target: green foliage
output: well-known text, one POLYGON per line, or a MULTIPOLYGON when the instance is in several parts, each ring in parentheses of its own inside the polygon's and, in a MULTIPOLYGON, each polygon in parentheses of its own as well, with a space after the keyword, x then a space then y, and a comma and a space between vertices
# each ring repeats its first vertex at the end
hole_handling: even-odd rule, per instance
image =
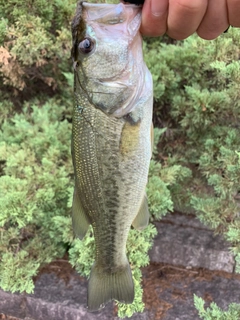
MULTIPOLYGON (((170 211, 173 211, 174 205, 171 194, 171 190, 178 187, 179 183, 186 178, 191 177, 191 171, 187 168, 180 165, 162 165, 159 161, 151 160, 149 170, 149 174, 148 183, 146 191, 147 191, 149 208, 153 219, 159 219, 170 211)), ((158 144, 163 135, 166 131, 167 128, 154 128, 154 135, 153 158, 157 158, 159 153, 158 148, 158 144)))
MULTIPOLYGON (((155 112, 154 117, 155 123, 165 131, 160 137, 156 159, 161 163, 157 165, 161 173, 158 175, 154 173, 154 182, 164 195, 165 190, 156 176, 160 177, 171 194, 174 207, 184 212, 195 212, 202 222, 224 234, 227 239, 232 242, 234 253, 238 254, 240 250, 239 234, 236 232, 239 221, 240 147, 240 129, 239 125, 240 117, 240 94, 239 90, 240 74, 240 64, 239 59, 240 49, 240 30, 232 29, 214 41, 205 41, 195 36, 174 44, 167 44, 158 40, 149 40, 145 45, 145 59, 153 75, 155 92, 155 112)), ((150 186, 152 181, 150 168, 150 186)), ((151 195, 153 195, 154 187, 152 187, 151 195)))
MULTIPOLYGON (((160 176, 161 170, 161 164, 151 159, 149 170, 148 184, 146 190, 148 198, 149 209, 153 217, 158 219, 163 216, 169 211, 173 211, 173 204, 171 198, 170 192, 166 183, 162 180, 160 176)), ((165 129, 161 129, 155 128, 154 131, 154 137, 153 156, 158 154, 157 147, 158 142, 161 136, 165 131, 165 129)))
POLYGON ((35 276, 40 265, 40 263, 33 260, 34 259, 29 259, 29 253, 23 250, 15 253, 9 252, 2 254, 0 281, 1 286, 3 290, 10 290, 13 292, 19 291, 20 292, 26 291, 28 293, 33 293, 34 285, 32 277, 35 276))
POLYGON ((161 178, 157 176, 150 176, 149 179, 147 188, 147 192, 149 205, 149 209, 153 216, 158 219, 169 211, 173 211, 173 201, 172 203, 170 192, 167 186, 161 178))
POLYGON ((240 318, 240 305, 235 303, 230 304, 228 310, 226 311, 221 310, 214 302, 210 304, 210 307, 206 309, 204 307, 204 303, 205 303, 203 299, 195 295, 194 296, 194 302, 195 306, 198 311, 200 318, 206 320, 235 320, 240 318))
POLYGON ((71 68, 70 58, 71 42, 70 22, 75 10, 76 1, 70 0, 56 0, 49 2, 44 0, 30 1, 6 1, 0 0, 0 84, 0 88, 8 96, 9 100, 13 101, 21 107, 16 97, 21 99, 28 100, 38 94, 39 98, 44 91, 44 96, 50 95, 57 90, 66 86, 66 82, 62 72, 70 72, 71 68))
POLYGON ((0 247, 0 285, 4 290, 32 292, 33 288, 32 278, 36 273, 41 264, 49 262, 56 257, 63 255, 66 250, 66 242, 71 242, 71 237, 66 241, 64 226, 67 219, 70 220, 67 205, 68 195, 66 191, 71 183, 70 176, 72 169, 70 154, 70 125, 66 120, 60 121, 65 108, 51 100, 40 108, 37 104, 30 106, 26 104, 21 114, 16 114, 11 118, 3 121, 0 132, 0 226, 1 230, 0 247))

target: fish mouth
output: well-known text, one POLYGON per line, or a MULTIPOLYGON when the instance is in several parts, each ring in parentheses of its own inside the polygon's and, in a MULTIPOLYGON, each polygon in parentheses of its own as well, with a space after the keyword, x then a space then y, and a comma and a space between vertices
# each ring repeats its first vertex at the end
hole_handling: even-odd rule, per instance
POLYGON ((82 2, 82 6, 87 12, 89 22, 90 21, 94 21, 106 24, 115 24, 122 23, 127 20, 126 13, 126 9, 128 10, 132 8, 134 12, 134 10, 138 9, 140 13, 140 11, 142 6, 137 5, 128 3, 111 4, 101 3, 94 3, 82 2))

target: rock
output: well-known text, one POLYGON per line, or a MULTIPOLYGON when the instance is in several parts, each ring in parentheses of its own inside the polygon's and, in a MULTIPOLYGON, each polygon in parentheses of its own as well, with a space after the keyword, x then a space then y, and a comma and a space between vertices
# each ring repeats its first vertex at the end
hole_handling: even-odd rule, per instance
MULTIPOLYGON (((100 311, 91 313, 87 310, 86 306, 87 280, 74 273, 70 280, 66 285, 65 281, 57 277, 53 272, 49 274, 42 274, 36 282, 35 287, 34 294, 12 294, 0 290, 0 312, 26 320, 28 318, 36 320, 93 320, 97 319, 106 320, 118 320, 119 318, 114 315, 113 303, 109 303, 100 311)), ((147 320, 146 312, 132 317, 133 320, 147 320)))
MULTIPOLYGON (((143 269, 143 278, 145 297, 148 308, 141 314, 137 314, 125 319, 140 320, 150 320, 155 319, 168 320, 177 319, 186 320, 199 319, 193 301, 193 293, 216 302, 225 309, 230 302, 238 302, 238 294, 240 283, 240 277, 233 273, 235 264, 233 255, 229 251, 227 242, 220 236, 214 236, 213 232, 201 224, 195 217, 190 215, 172 214, 157 222, 158 234, 154 241, 154 245, 150 253, 151 262, 164 263, 156 266, 152 265, 143 269), (202 268, 198 271, 193 267, 205 268, 211 270, 222 270, 211 273, 211 276, 201 277, 202 268), (147 281, 148 277, 154 277, 147 281), (171 273, 175 271, 175 276, 171 273)), ((67 260, 60 260, 40 274, 36 281, 34 294, 13 294, 0 290, 0 313, 20 318, 18 319, 31 320, 119 320, 115 313, 113 303, 109 303, 105 308, 97 312, 89 313, 86 308, 87 280, 81 277, 72 269, 67 260), (58 275, 57 269, 61 270, 58 275)))
POLYGON ((225 241, 221 235, 214 235, 213 231, 207 228, 203 225, 193 216, 177 214, 171 214, 155 224, 158 230, 158 234, 154 241, 154 245, 150 253, 150 260, 153 262, 159 262, 188 267, 200 267, 212 270, 222 270, 230 273, 234 272, 235 262, 233 254, 230 253, 229 248, 230 244, 225 241))

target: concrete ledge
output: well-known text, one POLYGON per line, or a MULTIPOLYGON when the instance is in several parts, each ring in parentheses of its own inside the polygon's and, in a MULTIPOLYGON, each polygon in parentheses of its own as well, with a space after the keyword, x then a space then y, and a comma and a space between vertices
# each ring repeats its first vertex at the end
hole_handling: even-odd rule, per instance
POLYGON ((198 221, 194 216, 190 216, 178 214, 173 214, 166 217, 161 221, 156 223, 158 234, 155 239, 153 248, 150 252, 150 260, 153 262, 159 262, 188 267, 200 267, 212 270, 218 270, 225 271, 230 273, 234 272, 235 264, 234 256, 229 251, 230 244, 225 241, 221 235, 214 236, 213 231, 207 228, 198 221))
MULTIPOLYGON (((169 264, 171 270, 171 265, 184 266, 176 269, 185 271, 183 277, 174 282, 172 275, 165 272, 167 266, 160 267, 160 274, 158 278, 158 267, 151 266, 153 271, 149 272, 150 269, 144 269, 145 277, 152 276, 149 274, 156 274, 156 278, 152 280, 150 288, 145 286, 143 290, 148 290, 147 296, 154 300, 154 304, 162 307, 163 301, 171 307, 162 315, 161 320, 184 319, 188 320, 199 319, 193 304, 193 292, 207 298, 211 296, 220 306, 227 307, 227 302, 238 302, 238 292, 240 285, 240 280, 233 273, 235 264, 233 255, 229 254, 228 245, 221 236, 214 236, 213 232, 201 224, 195 217, 178 214, 172 214, 157 222, 158 234, 155 239, 153 248, 150 252, 150 257, 152 262, 169 264), (200 276, 194 278, 198 271, 189 269, 195 267, 224 271, 214 274, 208 279, 199 280, 200 276), (180 297, 186 296, 185 300, 181 298, 177 299, 173 296, 180 291, 180 297), (189 278, 188 282, 184 282, 191 272, 194 276, 189 278), (228 272, 228 276, 221 276, 224 272, 228 272), (164 289, 164 280, 167 285, 164 289)), ((79 276, 69 265, 66 260, 67 267, 66 271, 61 265, 61 274, 69 272, 68 278, 57 275, 58 264, 53 266, 54 273, 42 273, 35 282, 35 293, 31 295, 23 294, 13 294, 0 290, 0 313, 26 320, 97 320, 118 320, 112 302, 99 312, 89 313, 86 308, 87 280, 79 276)), ((136 314, 130 318, 133 320, 153 320, 152 309, 149 309, 142 314, 136 314)))
MULTIPOLYGON (((119 318, 115 315, 113 303, 107 304, 105 308, 97 312, 91 313, 87 311, 86 304, 87 280, 82 278, 74 272, 71 277, 68 283, 58 277, 54 273, 46 274, 42 274, 36 282, 35 287, 34 294, 13 294, 0 290, 0 312, 21 319, 28 320, 81 320, 94 320, 98 319, 105 320, 118 320, 119 318)), ((132 319, 137 320, 148 320, 146 313, 142 314, 133 316, 132 319)))

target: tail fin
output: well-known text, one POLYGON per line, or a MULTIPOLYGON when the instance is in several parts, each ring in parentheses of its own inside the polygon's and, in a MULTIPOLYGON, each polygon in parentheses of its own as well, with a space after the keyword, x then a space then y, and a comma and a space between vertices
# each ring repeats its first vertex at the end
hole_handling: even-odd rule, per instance
POLYGON ((134 286, 131 271, 129 263, 122 269, 112 273, 106 271, 94 264, 91 271, 88 287, 88 311, 95 311, 102 307, 109 301, 113 299, 117 300, 124 303, 132 303, 134 298, 134 286))

